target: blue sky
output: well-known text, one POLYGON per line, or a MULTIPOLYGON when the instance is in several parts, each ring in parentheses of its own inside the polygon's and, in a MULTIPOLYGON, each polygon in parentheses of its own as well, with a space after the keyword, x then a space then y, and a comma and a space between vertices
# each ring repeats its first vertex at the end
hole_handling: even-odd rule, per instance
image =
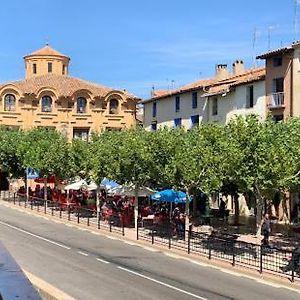
MULTIPOLYGON (((135 0, 30 0, 23 1, 11 0, 1 2, 0 17, 0 82, 22 79, 24 75, 23 56, 44 46, 48 39, 53 48, 71 57, 70 75, 116 88, 124 88, 142 98, 148 98, 152 85, 157 89, 177 87, 196 80, 213 76, 216 63, 226 63, 230 66, 235 59, 243 59, 248 67, 253 67, 253 55, 265 52, 268 48, 268 32, 270 32, 270 44, 272 49, 291 43, 295 39, 294 22, 294 0, 177 0, 153 0, 149 1, 135 0), (254 52, 253 49, 253 37, 255 28, 257 28, 257 35, 254 52)), ((298 17, 300 24, 300 3, 298 17)), ((300 39, 299 33, 295 36, 300 39)))

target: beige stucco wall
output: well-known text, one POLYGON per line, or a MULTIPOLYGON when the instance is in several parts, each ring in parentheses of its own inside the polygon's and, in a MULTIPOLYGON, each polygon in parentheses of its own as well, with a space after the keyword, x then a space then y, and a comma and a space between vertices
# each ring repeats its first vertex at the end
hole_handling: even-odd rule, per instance
POLYGON ((291 81, 292 71, 293 51, 291 51, 282 55, 282 66, 278 66, 274 67, 273 64, 273 56, 266 59, 266 94, 268 98, 273 92, 273 79, 278 78, 284 78, 284 107, 280 108, 270 109, 273 114, 283 114, 286 119, 289 116, 293 113, 293 109, 291 106, 291 91, 292 85, 291 81))
POLYGON ((16 127, 23 129, 27 129, 35 127, 53 127, 60 131, 62 131, 67 135, 69 139, 73 139, 73 128, 88 128, 90 132, 94 131, 98 132, 109 128, 114 128, 118 129, 130 127, 136 125, 136 100, 126 97, 128 96, 120 91, 113 92, 101 99, 95 99, 87 93, 78 92, 74 97, 67 98, 61 97, 57 98, 55 91, 46 89, 41 93, 39 97, 33 96, 27 96, 23 97, 17 90, 12 87, 6 86, 0 90, 0 125, 16 127), (4 111, 4 98, 6 94, 13 94, 16 98, 16 106, 15 111, 4 111), (52 112, 42 112, 41 107, 41 96, 48 95, 52 97, 52 112), (87 104, 86 113, 77 113, 76 108, 76 99, 81 96, 87 98, 87 104), (113 98, 118 99, 119 103, 119 110, 117 114, 109 114, 109 100, 113 98), (68 102, 72 104, 68 109, 68 102))
POLYGON ((47 56, 47 55, 43 56, 37 55, 33 55, 31 56, 27 56, 25 59, 25 77, 26 79, 30 78, 34 76, 39 76, 48 74, 48 62, 53 64, 52 65, 52 70, 51 74, 63 75, 68 75, 68 70, 69 58, 61 56, 55 56, 51 55, 47 56), (33 73, 33 64, 36 64, 36 74, 33 73), (65 73, 63 74, 63 66, 65 66, 65 73))
POLYGON ((293 111, 293 116, 295 116, 299 117, 300 115, 300 48, 299 46, 295 48, 293 60, 293 84, 292 89, 293 101, 292 105, 293 111))

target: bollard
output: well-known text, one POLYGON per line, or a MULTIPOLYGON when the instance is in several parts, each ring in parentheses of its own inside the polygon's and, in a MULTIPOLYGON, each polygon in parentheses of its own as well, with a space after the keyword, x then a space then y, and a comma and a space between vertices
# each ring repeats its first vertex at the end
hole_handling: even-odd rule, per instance
POLYGON ((100 229, 100 213, 98 213, 97 218, 97 228, 100 229))
POLYGON ((121 222, 122 228, 122 236, 125 236, 125 231, 123 219, 123 215, 122 218, 122 224, 121 222))
POLYGON ((112 221, 110 217, 109 224, 109 231, 112 232, 112 221))
POLYGON ((77 222, 79 225, 80 221, 79 208, 77 208, 77 222))
POLYGON ((59 213, 59 217, 62 218, 62 205, 60 202, 59 206, 60 210, 59 213))
POLYGON ((68 207, 68 221, 70 221, 70 207, 68 207))
POLYGON ((46 210, 47 208, 47 204, 46 206, 47 202, 45 200, 44 203, 44 214, 47 214, 46 210))
POLYGON ((16 198, 16 194, 14 192, 14 195, 13 200, 15 206, 16 198))
POLYGON ((52 204, 51 211, 51 215, 54 216, 54 206, 52 204))
POLYGON ((33 210, 33 201, 31 200, 30 202, 31 210, 33 210))
POLYGON ((88 214, 87 221, 87 226, 90 226, 90 218, 88 214))
POLYGON ((139 229, 138 220, 136 223, 136 239, 139 240, 139 229))

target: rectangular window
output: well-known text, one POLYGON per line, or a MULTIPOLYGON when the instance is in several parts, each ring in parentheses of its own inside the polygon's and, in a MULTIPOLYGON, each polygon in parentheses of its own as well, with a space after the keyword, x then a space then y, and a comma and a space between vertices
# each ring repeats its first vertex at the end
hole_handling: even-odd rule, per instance
POLYGON ((65 75, 66 71, 65 73, 66 67, 64 64, 62 67, 62 75, 65 75))
POLYGON ((152 117, 155 118, 157 114, 157 102, 153 102, 152 111, 152 117))
POLYGON ((89 133, 89 128, 74 128, 73 131, 73 138, 75 139, 79 139, 83 140, 88 141, 89 133))
POLYGON ((197 108, 198 100, 197 96, 197 92, 193 92, 192 95, 192 108, 195 109, 197 108))
POLYGON ((247 96, 246 103, 247 101, 246 106, 248 108, 253 108, 254 104, 254 89, 253 85, 249 86, 247 88, 247 94, 246 98, 247 96))
POLYGON ((48 73, 52 73, 52 63, 50 62, 48 62, 48 73))
POLYGON ((279 93, 284 92, 284 78, 277 78, 273 79, 273 93, 279 93))
POLYGON ((282 65, 282 57, 275 57, 272 59, 273 63, 273 67, 283 66, 282 65))
POLYGON ((175 99, 175 112, 179 112, 180 110, 180 96, 176 96, 175 99))
POLYGON ((199 115, 193 115, 195 116, 191 116, 191 128, 192 128, 199 125, 199 115))
POLYGON ((215 96, 212 100, 212 115, 218 115, 218 98, 216 97, 215 96))
POLYGON ((181 118, 178 118, 174 119, 174 127, 176 128, 181 126, 182 124, 182 119, 181 118))
POLYGON ((33 74, 36 74, 37 72, 37 67, 36 63, 33 63, 32 68, 33 66, 33 74))
POLYGON ((151 125, 151 129, 152 131, 156 131, 157 129, 157 123, 152 123, 151 125))

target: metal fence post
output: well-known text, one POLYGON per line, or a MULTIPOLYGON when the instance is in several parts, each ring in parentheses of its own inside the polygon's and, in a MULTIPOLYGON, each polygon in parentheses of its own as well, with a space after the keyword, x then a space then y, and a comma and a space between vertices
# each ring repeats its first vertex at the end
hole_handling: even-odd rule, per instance
POLYGON ((52 204, 51 210, 51 214, 53 217, 54 213, 54 206, 52 204))
POLYGON ((169 239, 168 248, 171 249, 171 245, 172 233, 172 225, 170 222, 169 227, 169 239))
POLYGON ((60 210, 59 211, 59 217, 62 218, 62 205, 60 202, 59 207, 60 210))
POLYGON ((208 247, 209 253, 207 254, 209 254, 208 258, 211 259, 211 238, 212 237, 208 236, 208 247))
POLYGON ((87 226, 90 226, 90 217, 88 213, 87 220, 87 226))
POLYGON ((262 273, 263 269, 263 245, 260 245, 260 268, 259 272, 262 273))
POLYGON ((139 223, 137 220, 136 225, 136 239, 139 240, 139 223))
POLYGON ((112 232, 112 217, 110 217, 109 222, 109 231, 112 232))
POLYGON ((31 210, 33 210, 33 201, 31 200, 30 202, 31 210))
POLYGON ((151 230, 152 240, 152 244, 154 244, 154 226, 153 224, 151 228, 152 232, 151 230))
POLYGON ((68 221, 70 221, 70 207, 68 205, 68 221))
POLYGON ((13 200, 15 206, 16 198, 16 193, 14 193, 14 195, 13 200))
POLYGON ((292 273, 291 277, 292 275, 291 281, 294 282, 295 272, 295 258, 293 254, 292 257, 292 273))
POLYGON ((100 212, 97 217, 97 228, 100 229, 100 212))
POLYGON ((232 266, 235 266, 235 240, 232 240, 232 251, 233 255, 232 260, 232 266))
POLYGON ((80 223, 80 217, 79 210, 79 206, 77 209, 77 223, 80 223))
POLYGON ((124 217, 122 213, 121 217, 121 221, 122 231, 122 236, 125 236, 124 220, 124 217))
POLYGON ((190 254, 190 245, 192 230, 192 226, 190 223, 189 227, 188 236, 188 254, 190 254))

